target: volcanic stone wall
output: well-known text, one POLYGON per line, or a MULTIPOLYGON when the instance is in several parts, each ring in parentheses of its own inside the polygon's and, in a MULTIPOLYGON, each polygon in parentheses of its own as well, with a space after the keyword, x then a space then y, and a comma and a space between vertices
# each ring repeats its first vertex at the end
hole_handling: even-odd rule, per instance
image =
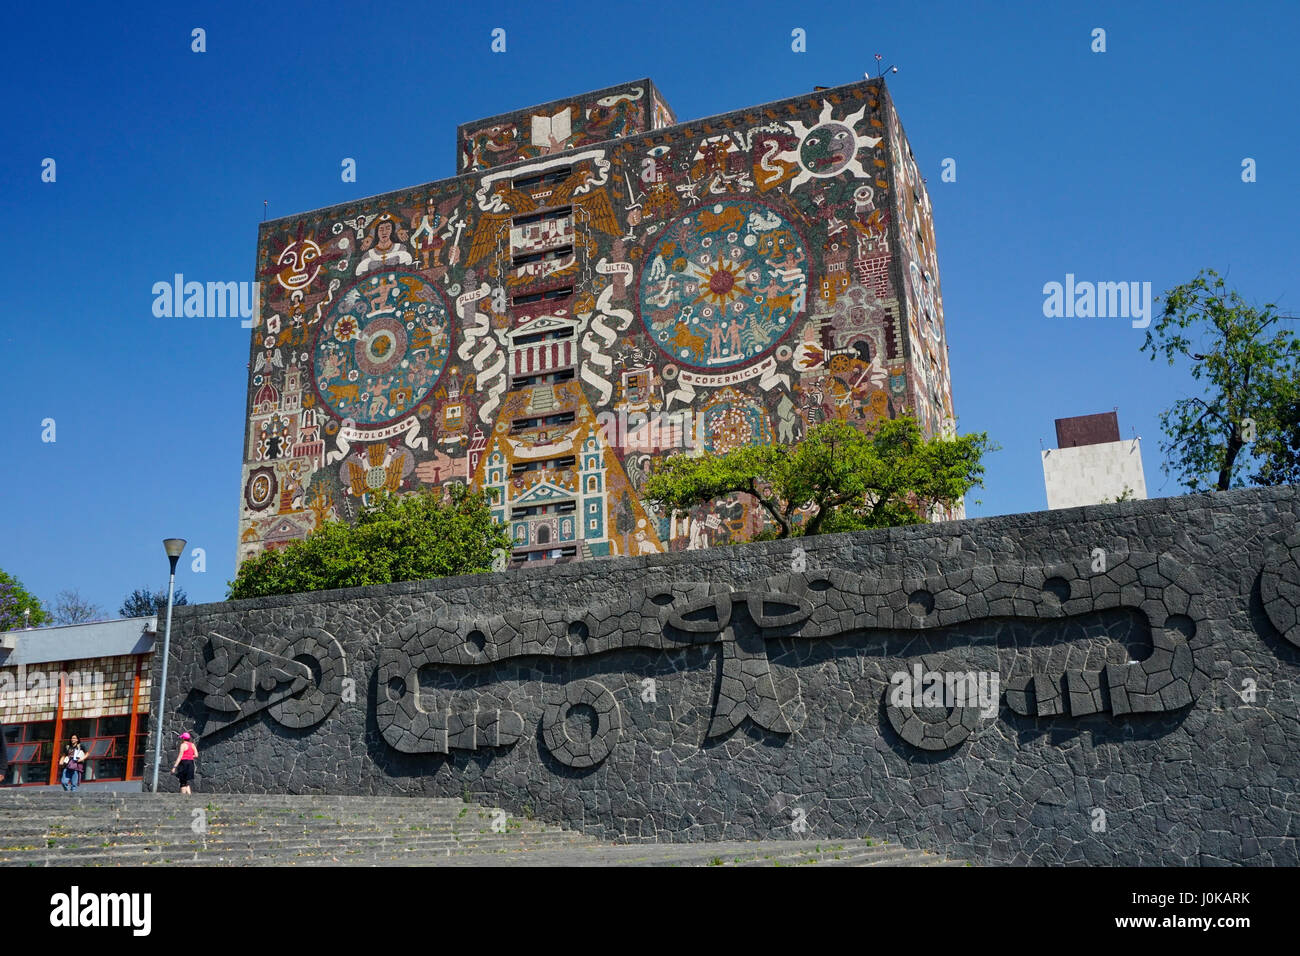
POLYGON ((1227 492, 544 568, 176 609, 163 732, 196 731, 200 738, 199 791, 468 796, 614 840, 875 837, 991 863, 1298 864, 1300 827, 1297 681, 1300 677, 1300 496, 1294 488, 1227 492))

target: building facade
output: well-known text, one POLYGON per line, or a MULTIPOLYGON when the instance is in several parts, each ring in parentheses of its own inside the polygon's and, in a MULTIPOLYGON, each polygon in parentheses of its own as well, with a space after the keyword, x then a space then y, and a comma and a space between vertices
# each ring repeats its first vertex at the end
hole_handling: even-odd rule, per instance
POLYGON ((1123 499, 1147 499, 1139 438, 1121 440, 1116 411, 1055 420, 1059 448, 1041 451, 1049 510, 1098 504, 1123 499))
POLYGON ((88 624, 38 628, 0 633, 0 729, 8 765, 0 786, 54 785, 59 776, 58 760, 64 743, 77 734, 87 754, 85 782, 141 780, 143 773, 151 692, 151 664, 156 632, 156 618, 134 618, 88 624))
POLYGON ((690 549, 747 539, 762 523, 755 506, 744 500, 719 501, 680 518, 656 512, 640 494, 657 461, 674 452, 722 451, 751 442, 795 443, 814 425, 836 417, 864 427, 881 418, 913 414, 930 436, 952 428, 953 408, 930 200, 883 80, 865 81, 681 124, 650 81, 642 80, 460 126, 457 177, 262 224, 257 254, 262 305, 253 330, 239 538, 239 559, 301 538, 328 519, 351 519, 373 494, 463 483, 496 491, 496 515, 511 529, 515 563, 690 549))

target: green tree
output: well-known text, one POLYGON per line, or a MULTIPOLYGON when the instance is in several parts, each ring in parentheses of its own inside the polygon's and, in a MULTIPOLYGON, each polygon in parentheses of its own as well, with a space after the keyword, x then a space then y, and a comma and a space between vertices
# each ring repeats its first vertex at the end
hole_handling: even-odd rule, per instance
POLYGON ((881 422, 866 433, 842 421, 832 421, 812 428, 801 442, 792 446, 770 444, 745 446, 720 455, 670 456, 646 482, 645 496, 660 506, 681 512, 732 493, 752 495, 776 526, 775 538, 922 523, 934 506, 953 506, 971 487, 982 484, 984 454, 994 449, 985 433, 926 439, 913 419, 907 417, 881 422))
POLYGON ((1173 475, 1192 492, 1242 486, 1253 468, 1253 480, 1271 484, 1295 479, 1297 378, 1300 374, 1300 341, 1291 329, 1278 324, 1291 317, 1279 314, 1271 303, 1258 308, 1249 305, 1213 270, 1205 269, 1195 279, 1166 292, 1160 321, 1148 332, 1141 351, 1150 351, 1152 361, 1163 355, 1171 366, 1181 361, 1190 362, 1192 378, 1204 383, 1204 396, 1181 398, 1161 414, 1165 474, 1173 475))
MULTIPOLYGON (((124 618, 145 617, 165 615, 167 604, 167 588, 151 591, 146 588, 136 589, 125 598, 119 610, 119 615, 124 618)), ((188 599, 183 588, 176 586, 173 593, 173 607, 189 604, 188 599)))
POLYGON ((382 495, 373 506, 362 511, 353 525, 340 521, 328 522, 304 539, 285 548, 267 551, 245 560, 229 587, 229 597, 233 599, 418 580, 491 570, 495 549, 509 550, 512 544, 503 526, 493 521, 488 496, 454 485, 445 493, 432 489, 400 496, 382 495))
POLYGON ((46 623, 50 617, 39 600, 28 592, 16 578, 0 569, 0 631, 22 628, 28 623, 34 627, 46 623), (30 618, 25 620, 23 611, 30 611, 30 618))
POLYGON ((1283 379, 1276 382, 1276 396, 1274 404, 1278 427, 1274 433, 1258 439, 1255 446, 1256 454, 1261 463, 1259 470, 1252 478, 1263 485, 1300 484, 1300 380, 1294 377, 1288 380, 1283 379))

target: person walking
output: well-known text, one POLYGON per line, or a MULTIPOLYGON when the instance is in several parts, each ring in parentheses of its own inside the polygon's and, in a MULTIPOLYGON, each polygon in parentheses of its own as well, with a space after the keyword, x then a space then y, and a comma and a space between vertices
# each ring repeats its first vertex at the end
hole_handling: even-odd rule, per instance
POLYGON ((178 756, 173 766, 172 772, 178 776, 181 787, 181 794, 192 794, 191 786, 194 776, 194 762, 198 754, 197 748, 191 739, 191 735, 187 732, 181 735, 181 744, 178 756))
POLYGON ((64 791, 77 792, 83 774, 86 755, 81 745, 79 736, 74 734, 65 749, 64 754, 59 761, 62 768, 61 782, 64 791))

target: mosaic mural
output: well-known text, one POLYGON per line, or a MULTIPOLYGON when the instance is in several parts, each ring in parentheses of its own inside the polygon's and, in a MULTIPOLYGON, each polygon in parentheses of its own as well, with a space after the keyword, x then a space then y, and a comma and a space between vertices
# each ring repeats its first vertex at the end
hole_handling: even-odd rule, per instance
POLYGON ((680 218, 663 231, 663 238, 650 250, 648 266, 642 272, 639 303, 642 320, 652 339, 670 360, 702 368, 733 367, 764 356, 806 312, 806 247, 791 225, 776 213, 753 201, 727 199, 680 218))
POLYGON ((488 168, 673 125, 676 117, 648 78, 463 125, 458 130, 458 168, 461 172, 488 168))
POLYGON ((882 82, 867 81, 680 125, 648 79, 465 125, 459 130, 461 176, 263 224, 258 242, 262 308, 252 339, 239 558, 300 539, 328 519, 352 519, 375 494, 460 483, 496 490, 498 518, 511 529, 515 563, 694 549, 746 539, 761 527, 761 517, 747 500, 728 499, 679 517, 658 513, 640 499, 645 479, 668 454, 765 442, 796 443, 810 427, 833 418, 859 425, 909 412, 933 435, 950 426, 953 413, 929 200, 882 82))

